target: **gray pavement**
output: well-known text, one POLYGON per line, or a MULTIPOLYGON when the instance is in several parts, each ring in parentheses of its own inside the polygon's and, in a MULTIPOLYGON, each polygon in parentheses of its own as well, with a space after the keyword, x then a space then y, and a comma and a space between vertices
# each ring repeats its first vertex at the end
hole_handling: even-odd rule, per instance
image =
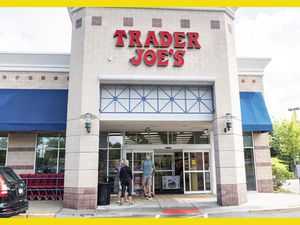
POLYGON ((20 217, 47 217, 70 218, 118 217, 148 217, 152 218, 179 217, 187 217, 191 218, 206 217, 273 217, 294 217, 299 217, 300 207, 300 195, 292 193, 266 193, 248 192, 248 203, 238 206, 222 207, 217 205, 215 197, 209 194, 189 195, 157 195, 150 201, 140 197, 134 197, 134 205, 130 207, 127 202, 121 206, 116 203, 116 198, 112 197, 110 205, 104 206, 99 206, 94 210, 76 210, 63 208, 62 201, 31 201, 29 209, 26 214, 20 215, 20 217))
POLYGON ((284 189, 294 193, 300 194, 300 189, 299 187, 300 183, 299 179, 290 179, 286 181, 286 183, 281 187, 284 189))

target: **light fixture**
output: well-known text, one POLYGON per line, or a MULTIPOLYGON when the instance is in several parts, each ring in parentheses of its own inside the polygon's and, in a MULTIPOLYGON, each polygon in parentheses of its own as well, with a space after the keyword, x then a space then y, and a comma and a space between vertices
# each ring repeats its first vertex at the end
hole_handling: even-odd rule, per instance
POLYGON ((230 113, 226 113, 226 128, 225 126, 224 131, 226 134, 228 130, 229 132, 232 127, 232 114, 230 113))
POLYGON ((207 136, 210 134, 210 130, 208 129, 204 129, 203 134, 207 136))
POLYGON ((294 114, 296 114, 296 111, 299 110, 300 110, 300 107, 296 107, 292 108, 289 108, 288 111, 293 111, 294 114))
POLYGON ((92 119, 96 119, 97 117, 94 115, 90 113, 87 113, 82 115, 81 114, 80 118, 85 119, 85 128, 88 134, 89 132, 90 134, 91 128, 91 121, 92 119))

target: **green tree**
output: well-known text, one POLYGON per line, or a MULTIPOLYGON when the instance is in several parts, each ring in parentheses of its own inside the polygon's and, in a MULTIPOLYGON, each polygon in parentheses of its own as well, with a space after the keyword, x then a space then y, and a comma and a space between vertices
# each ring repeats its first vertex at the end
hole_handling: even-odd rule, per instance
POLYGON ((293 115, 290 121, 286 120, 280 121, 275 121, 274 124, 273 131, 270 136, 270 144, 273 151, 277 153, 279 158, 286 164, 288 165, 289 171, 293 171, 294 165, 300 162, 300 124, 295 113, 293 115))

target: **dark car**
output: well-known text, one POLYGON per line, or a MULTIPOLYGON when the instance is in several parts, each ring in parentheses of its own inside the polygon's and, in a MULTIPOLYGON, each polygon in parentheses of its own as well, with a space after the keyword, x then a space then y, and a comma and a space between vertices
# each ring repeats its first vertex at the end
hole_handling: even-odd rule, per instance
POLYGON ((29 206, 28 201, 26 195, 25 185, 23 181, 21 179, 11 168, 7 167, 0 167, 0 217, 10 217, 14 215, 16 215, 20 213, 25 213, 29 206))

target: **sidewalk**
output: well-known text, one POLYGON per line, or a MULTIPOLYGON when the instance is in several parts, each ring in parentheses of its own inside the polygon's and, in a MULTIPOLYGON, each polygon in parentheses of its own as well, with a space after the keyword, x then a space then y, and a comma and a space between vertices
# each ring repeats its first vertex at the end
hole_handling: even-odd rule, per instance
POLYGON ((62 208, 62 201, 34 201, 30 202, 30 207, 26 214, 21 216, 30 218, 31 217, 41 217, 78 218, 83 217, 87 218, 106 217, 147 217, 156 218, 165 216, 174 217, 181 215, 186 215, 189 217, 205 217, 210 214, 230 212, 262 212, 288 210, 300 210, 300 195, 292 193, 264 193, 248 192, 248 203, 238 206, 222 207, 217 205, 215 196, 206 194, 200 195, 158 195, 150 201, 140 197, 134 197, 134 206, 129 206, 127 202, 120 206, 116 204, 115 197, 112 197, 111 205, 105 206, 98 206, 98 208, 94 210, 75 210, 62 208))

